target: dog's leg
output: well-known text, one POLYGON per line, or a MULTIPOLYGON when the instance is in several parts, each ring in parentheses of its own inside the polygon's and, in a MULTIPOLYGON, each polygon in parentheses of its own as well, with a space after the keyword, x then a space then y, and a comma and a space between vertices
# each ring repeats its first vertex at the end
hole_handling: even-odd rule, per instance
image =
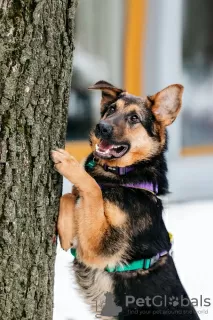
POLYGON ((63 195, 60 200, 60 206, 59 215, 57 223, 57 228, 59 236, 61 246, 64 250, 68 250, 73 244, 74 237, 76 236, 76 226, 74 213, 76 201, 76 197, 73 193, 69 193, 64 195, 63 195))
POLYGON ((123 212, 115 205, 109 202, 104 202, 101 189, 94 179, 81 167, 75 158, 71 157, 66 151, 60 149, 52 152, 52 156, 56 169, 70 181, 73 183, 78 190, 80 198, 75 210, 75 214, 77 225, 77 232, 79 244, 78 250, 79 258, 89 265, 100 267, 104 267, 107 265, 113 265, 118 262, 125 251, 126 251, 127 239, 125 231, 125 225, 127 222, 127 215, 123 212))
POLYGON ((128 242, 128 237, 126 232, 127 218, 126 214, 120 210, 117 206, 107 201, 108 202, 103 201, 102 195, 100 195, 98 189, 95 194, 83 194, 76 214, 78 217, 78 237, 80 246, 80 250, 79 254, 81 259, 88 265, 94 266, 100 268, 105 268, 107 264, 114 266, 124 258, 124 254, 127 250, 128 242))

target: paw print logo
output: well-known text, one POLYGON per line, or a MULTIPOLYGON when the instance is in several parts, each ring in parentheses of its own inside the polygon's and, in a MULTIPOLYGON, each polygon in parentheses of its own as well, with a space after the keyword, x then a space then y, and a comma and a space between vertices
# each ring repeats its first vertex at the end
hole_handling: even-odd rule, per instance
POLYGON ((173 305, 171 306, 175 307, 179 305, 178 297, 175 297, 173 296, 169 298, 169 305, 173 305))

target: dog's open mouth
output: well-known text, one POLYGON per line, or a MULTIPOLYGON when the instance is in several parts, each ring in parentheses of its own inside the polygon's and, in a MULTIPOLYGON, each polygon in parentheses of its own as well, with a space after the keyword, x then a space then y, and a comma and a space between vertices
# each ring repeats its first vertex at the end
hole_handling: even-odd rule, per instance
POLYGON ((98 157, 107 159, 114 158, 119 158, 121 157, 128 151, 129 147, 127 144, 112 144, 105 140, 100 140, 102 141, 98 144, 96 144, 96 148, 95 153, 98 157))

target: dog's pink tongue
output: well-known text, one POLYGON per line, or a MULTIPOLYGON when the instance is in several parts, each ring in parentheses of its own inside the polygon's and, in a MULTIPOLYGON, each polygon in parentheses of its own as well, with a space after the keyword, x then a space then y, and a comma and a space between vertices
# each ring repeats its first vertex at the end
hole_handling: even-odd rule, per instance
POLYGON ((99 149, 103 151, 105 151, 109 149, 110 149, 111 145, 112 144, 110 144, 106 141, 102 140, 99 145, 99 149))

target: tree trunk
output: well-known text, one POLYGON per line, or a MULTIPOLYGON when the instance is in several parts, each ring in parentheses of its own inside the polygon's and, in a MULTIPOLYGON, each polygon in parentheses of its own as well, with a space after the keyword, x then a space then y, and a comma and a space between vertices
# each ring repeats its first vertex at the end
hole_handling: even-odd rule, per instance
POLYGON ((50 155, 50 149, 64 146, 67 121, 68 97, 69 97, 73 49, 74 19, 77 0, 0 0, 0 320, 7 320, 31 319, 35 320, 52 319, 54 268, 56 246, 53 240, 61 191, 62 181, 54 170, 50 155))

